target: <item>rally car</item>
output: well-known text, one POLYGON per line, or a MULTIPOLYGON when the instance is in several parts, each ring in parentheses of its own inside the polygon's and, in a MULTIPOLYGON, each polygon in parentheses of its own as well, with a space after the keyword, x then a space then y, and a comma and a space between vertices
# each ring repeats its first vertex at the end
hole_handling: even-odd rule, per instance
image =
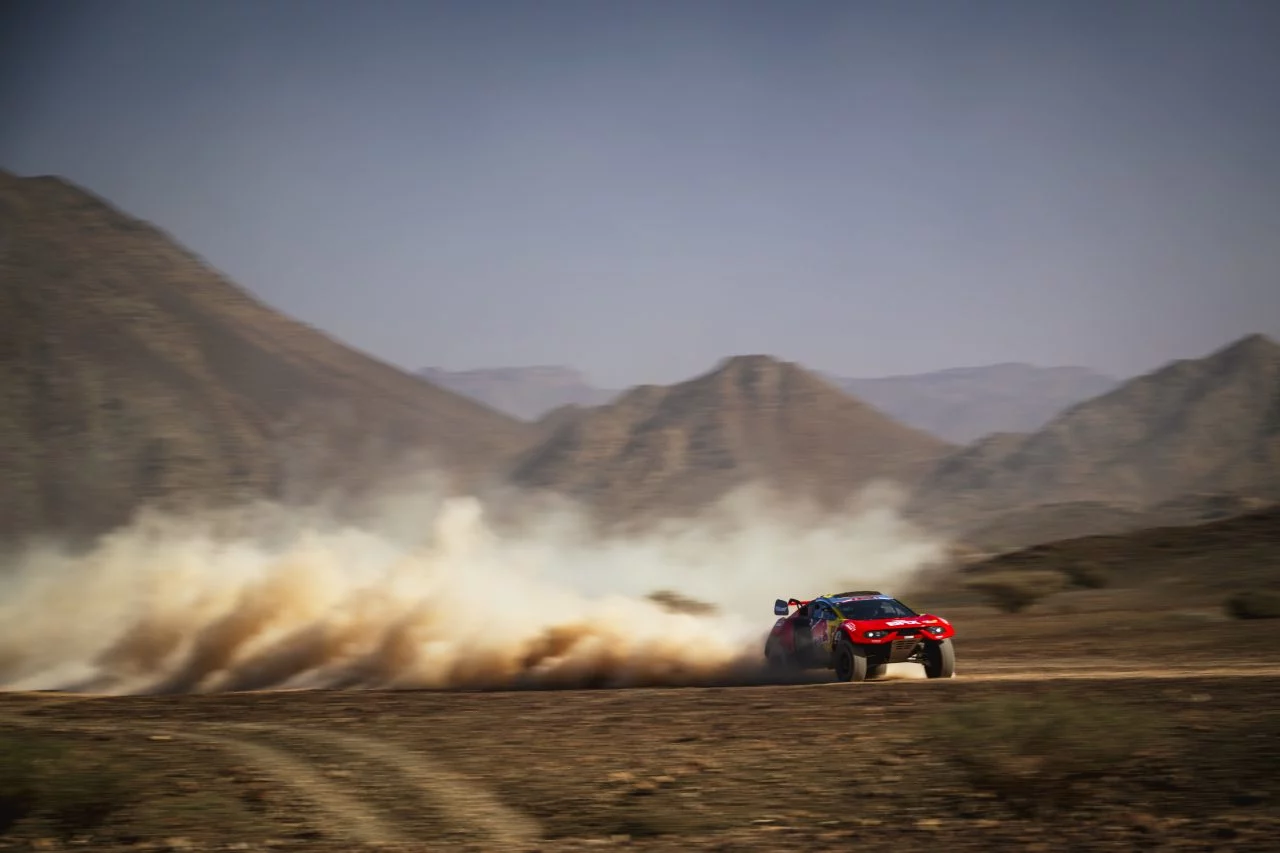
POLYGON ((954 628, 946 619, 932 614, 919 614, 893 597, 874 590, 865 590, 824 595, 807 601, 778 599, 773 609, 777 619, 766 642, 765 657, 772 666, 804 669, 833 668, 839 681, 861 681, 883 675, 889 663, 922 663, 928 678, 950 678, 954 676, 955 658, 952 640, 954 628), (791 606, 797 609, 788 615, 791 606))

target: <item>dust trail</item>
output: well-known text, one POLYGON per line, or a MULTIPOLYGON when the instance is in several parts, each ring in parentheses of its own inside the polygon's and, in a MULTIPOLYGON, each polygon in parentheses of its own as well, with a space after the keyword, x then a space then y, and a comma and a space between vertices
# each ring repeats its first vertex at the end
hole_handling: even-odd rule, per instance
POLYGON ((622 538, 595 538, 572 507, 542 505, 502 532, 487 521, 482 501, 427 494, 396 496, 359 524, 339 523, 322 514, 261 505, 193 519, 150 515, 104 539, 92 552, 74 556, 50 547, 32 549, 0 576, 0 688, 67 689, 114 693, 187 692, 326 686, 467 688, 662 685, 756 680, 774 597, 817 595, 839 585, 900 586, 943 550, 897 516, 894 493, 875 488, 860 495, 844 513, 824 514, 789 504, 785 512, 762 491, 742 491, 694 519, 622 538), (673 612, 646 597, 662 588, 714 604, 715 612, 673 612))

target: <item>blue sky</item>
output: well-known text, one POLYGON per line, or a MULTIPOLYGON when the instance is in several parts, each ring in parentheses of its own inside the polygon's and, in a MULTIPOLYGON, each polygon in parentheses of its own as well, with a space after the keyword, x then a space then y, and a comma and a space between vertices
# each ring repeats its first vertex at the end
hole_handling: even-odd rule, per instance
POLYGON ((1200 355, 1248 332, 1280 333, 1280 4, 1270 0, 1002 2, 486 2, 125 0, 6 2, 0 8, 0 167, 23 174, 61 174, 162 227, 265 301, 403 368, 569 363, 605 386, 684 379, 732 353, 765 352, 845 375, 878 375, 1011 360, 1139 373, 1173 358, 1200 355))

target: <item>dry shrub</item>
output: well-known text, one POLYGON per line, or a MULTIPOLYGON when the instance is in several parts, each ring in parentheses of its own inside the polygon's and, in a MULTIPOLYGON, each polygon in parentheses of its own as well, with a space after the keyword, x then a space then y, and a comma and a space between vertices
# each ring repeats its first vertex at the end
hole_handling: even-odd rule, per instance
POLYGON ((1110 582, 1110 573, 1105 566, 1095 560, 1080 560, 1071 563, 1064 568, 1064 572, 1071 585, 1079 588, 1090 589, 1100 589, 1106 587, 1110 582))
POLYGON ((0 735, 0 835, 4 834, 15 824, 33 814, 36 809, 44 761, 47 760, 47 751, 39 741, 14 735, 0 735))
POLYGON ((1280 592, 1258 589, 1253 589, 1239 592, 1229 597, 1225 603, 1226 610, 1233 617, 1237 619, 1269 619, 1280 618, 1280 592))
POLYGON ((1062 590, 1065 585, 1065 578, 1061 573, 1054 571, 1016 571, 980 575, 967 581, 964 586, 979 593, 993 606, 1006 613, 1019 613, 1045 597, 1062 590))
POLYGON ((0 735, 0 836, 22 821, 37 821, 62 837, 68 838, 96 830, 133 802, 135 785, 118 769, 83 752, 75 752, 68 743, 45 735, 24 733, 0 735))
POLYGON ((950 707, 929 723, 928 735, 939 754, 959 769, 969 784, 978 790, 993 794, 1022 817, 1076 807, 1097 788, 1097 781, 1135 753, 1155 743, 1165 732, 1163 721, 1123 708, 1064 698, 1029 699, 1000 697, 950 707))

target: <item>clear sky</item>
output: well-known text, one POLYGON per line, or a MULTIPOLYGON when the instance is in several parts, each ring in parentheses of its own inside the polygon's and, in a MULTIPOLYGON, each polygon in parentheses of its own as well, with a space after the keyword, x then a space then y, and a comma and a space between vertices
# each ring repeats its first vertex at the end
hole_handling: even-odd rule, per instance
POLYGON ((603 386, 684 379, 732 353, 765 352, 845 375, 878 375, 1011 360, 1091 366, 1124 375, 1206 352, 1252 331, 1280 335, 1280 3, 1275 0, 1009 0, 1005 2, 604 1, 254 0, 0 0, 0 167, 23 174, 57 173, 158 224, 266 301, 396 365, 455 368, 548 363, 576 365, 603 386))

